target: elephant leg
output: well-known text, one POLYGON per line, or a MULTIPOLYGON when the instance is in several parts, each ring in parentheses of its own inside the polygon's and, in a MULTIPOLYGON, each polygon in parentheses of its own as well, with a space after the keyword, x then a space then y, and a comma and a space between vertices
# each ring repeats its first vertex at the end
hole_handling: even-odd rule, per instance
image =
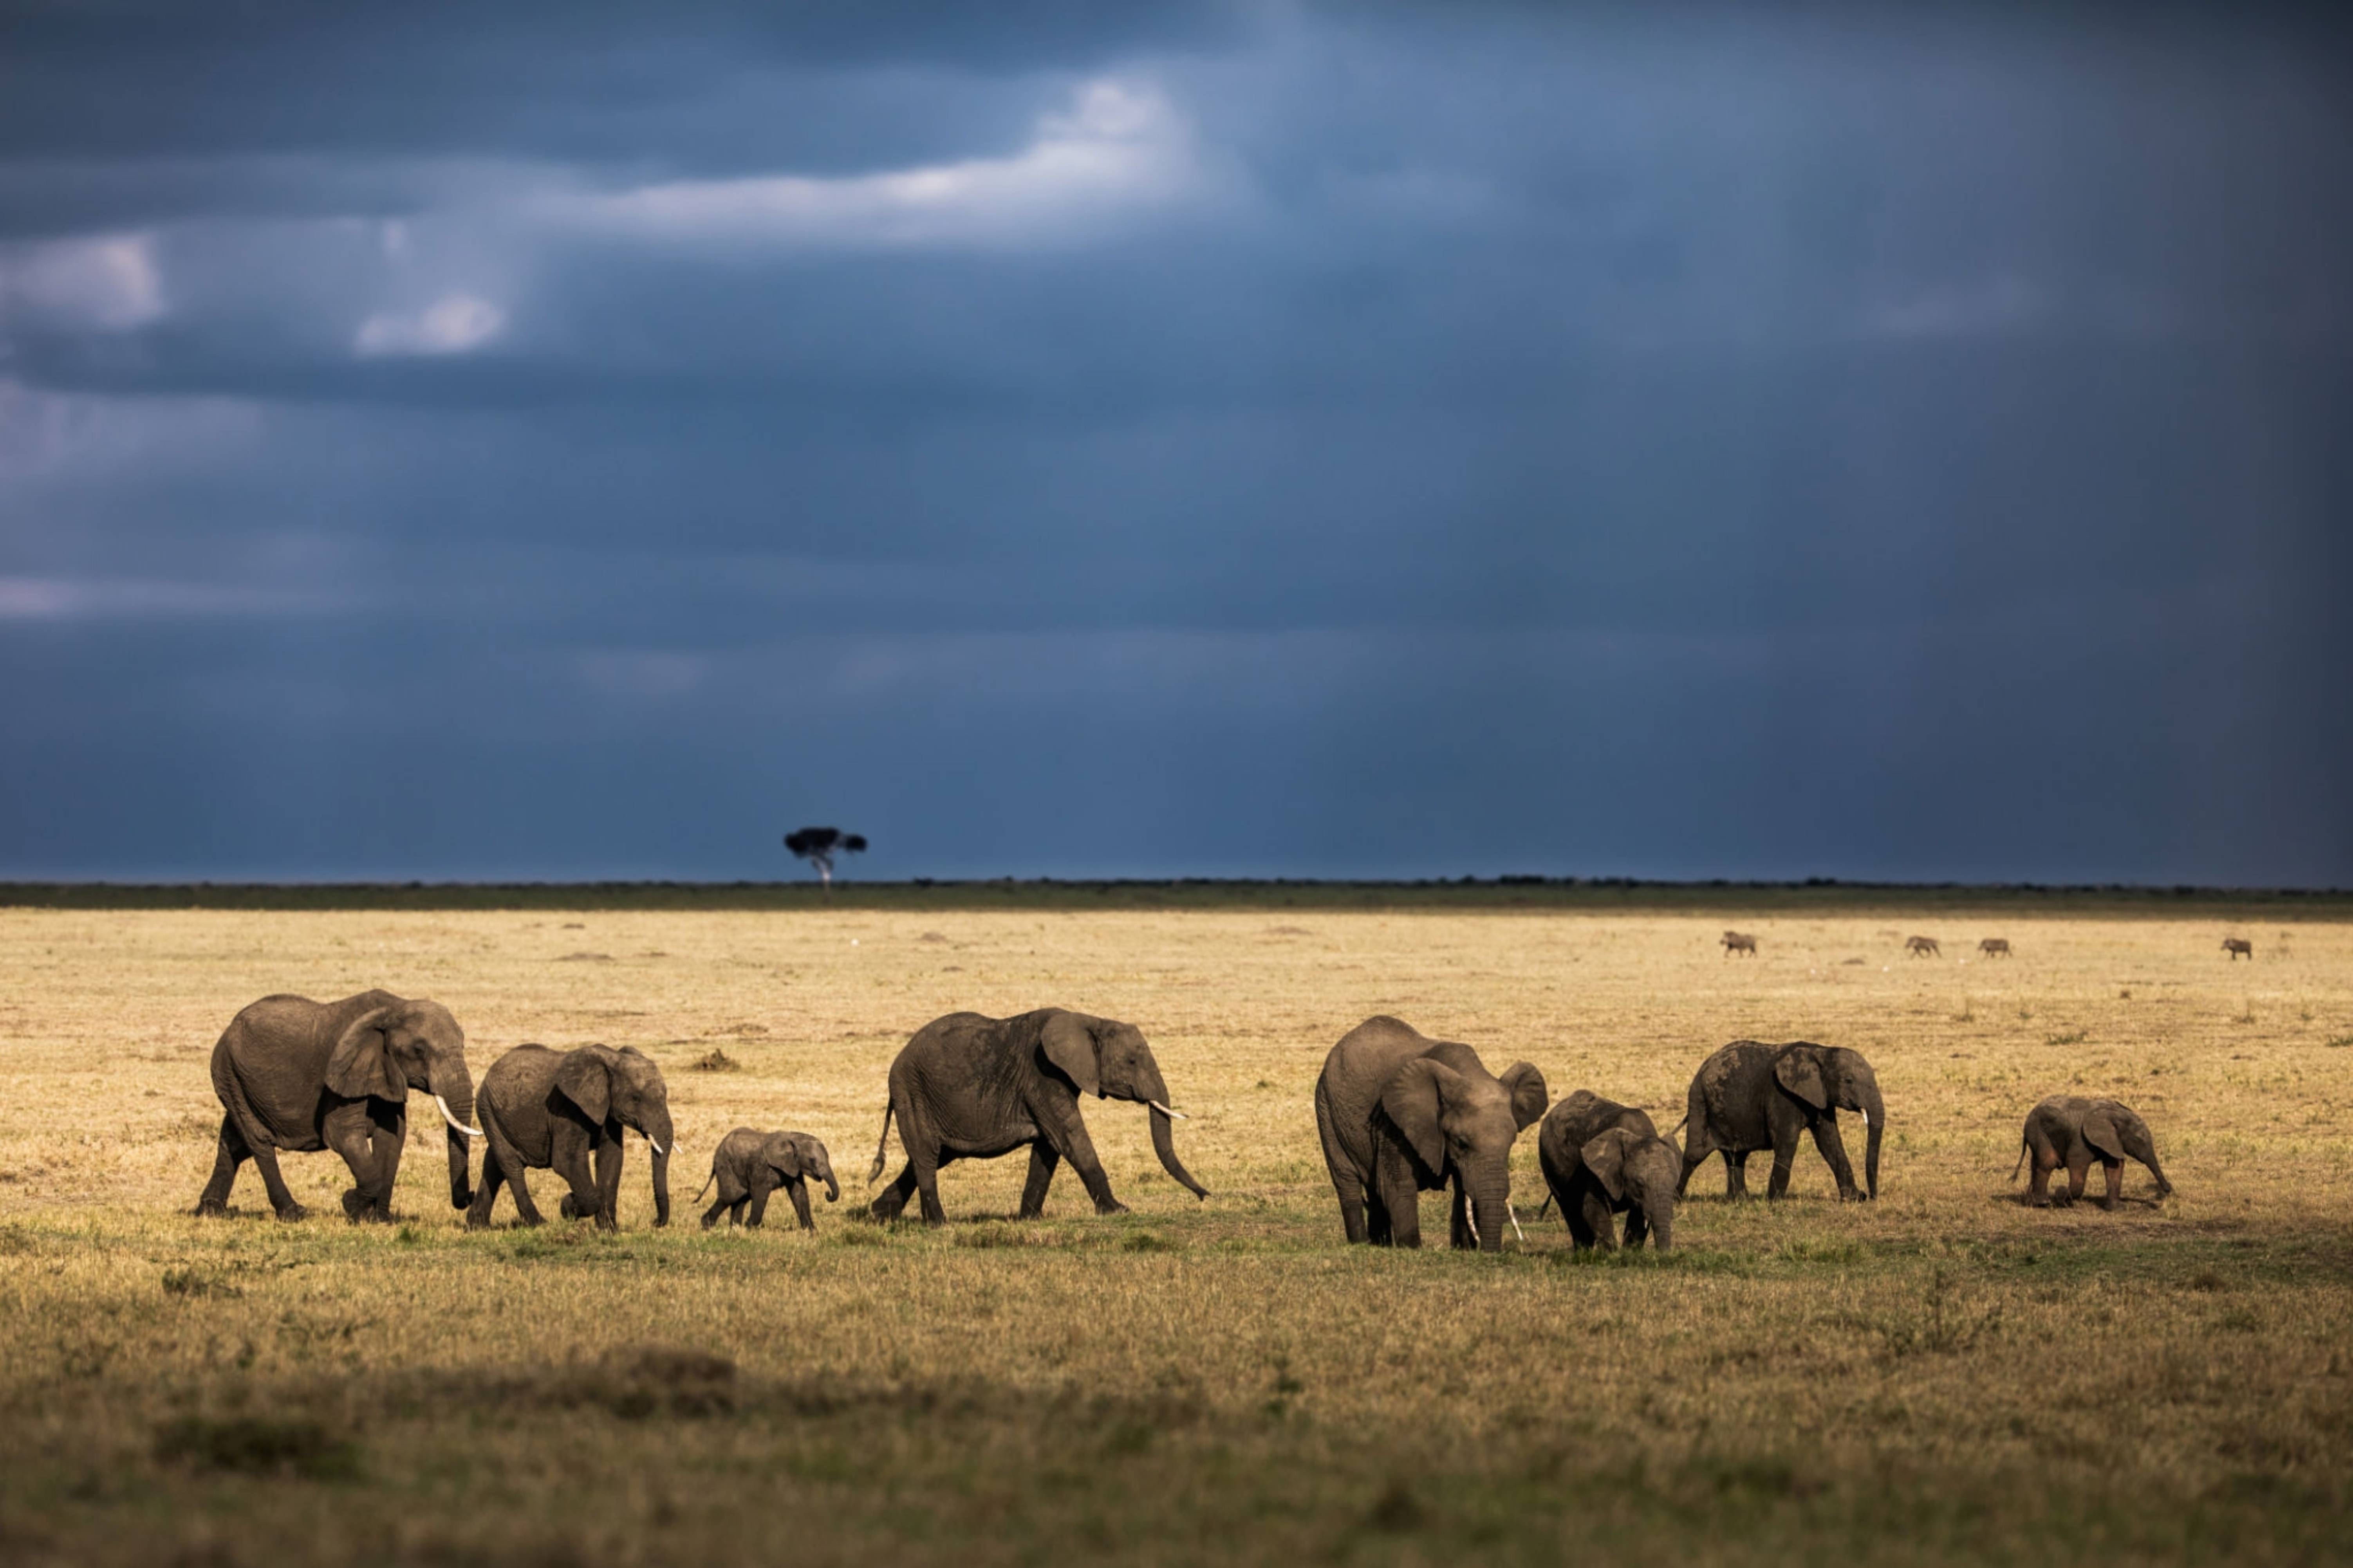
POLYGON ((1074 1110, 1063 1131, 1063 1152, 1080 1176, 1093 1203, 1098 1215, 1110 1215, 1128 1212, 1127 1207, 1113 1195, 1083 1122, 1074 1110))
POLYGON ((598 1139, 593 1147, 594 1211, 596 1228, 612 1232, 617 1229, 617 1193, 624 1163, 625 1147, 621 1134, 617 1132, 598 1139))
POLYGON ((758 1228, 764 1225, 765 1206, 776 1182, 773 1174, 764 1170, 754 1174, 748 1193, 749 1214, 744 1223, 747 1228, 758 1228))
POLYGON ((1043 1216, 1043 1205, 1061 1158, 1047 1140, 1040 1138, 1031 1143, 1027 1175, 1019 1209, 1019 1218, 1038 1219, 1043 1216))
POLYGON ((277 1217, 282 1221, 298 1221, 307 1217, 309 1210, 293 1198, 280 1172, 275 1148, 252 1140, 249 1143, 253 1161, 263 1180, 266 1191, 277 1217))
POLYGON ((194 1212, 196 1216, 220 1216, 226 1215, 227 1203, 237 1170, 251 1152, 237 1125, 234 1117, 225 1112, 217 1136, 216 1166, 194 1212))
POLYGON ((2035 1207, 2049 1207, 2052 1202, 2049 1185, 2051 1174, 2057 1168, 2059 1162, 2055 1153, 2039 1152, 2033 1157, 2031 1179, 2030 1204, 2035 1207))
POLYGON ((2065 1201, 2071 1205, 2083 1197, 2088 1176, 2090 1163, 2089 1156, 2070 1153, 2065 1162, 2068 1176, 2065 1201))
POLYGON ((1394 1244, 1392 1212, 1376 1186, 1366 1189, 1364 1215, 1365 1232, 1363 1239, 1370 1246, 1389 1246, 1394 1244))
POLYGON ((1793 1173, 1799 1125, 1793 1118, 1782 1121, 1771 1128, 1773 1163, 1767 1188, 1768 1202, 1786 1196, 1793 1173))
POLYGON ((908 1199, 917 1189, 912 1157, 896 1179, 878 1195, 870 1205, 870 1213, 876 1220, 886 1221, 894 1220, 900 1216, 908 1199))
POLYGON ((598 1218, 596 1181, 590 1168, 593 1134, 571 1123, 558 1122, 551 1136, 551 1170, 565 1181, 569 1190, 559 1199, 559 1216, 570 1219, 598 1218))
POLYGON ((1628 1251, 1639 1250, 1651 1237, 1648 1217, 1641 1204, 1637 1202, 1627 1207, 1623 1245, 1628 1251))
POLYGON ((397 1170, 400 1148, 405 1140, 406 1118, 402 1110, 383 1101, 355 1100, 328 1112, 321 1129, 330 1149, 344 1161, 355 1184, 343 1194, 342 1205, 348 1220, 387 1222, 391 1217, 391 1181, 397 1170))
POLYGON ((737 1207, 738 1201, 733 1187, 723 1176, 715 1181, 717 1192, 713 1202, 703 1215, 701 1222, 702 1227, 706 1230, 712 1228, 723 1212, 729 1212, 732 1225, 737 1217, 733 1211, 737 1207))
POLYGON ((2117 1205, 2121 1194, 2123 1167, 2121 1160, 2104 1160, 2102 1163, 2105 1180, 2105 1195, 2099 1203, 2103 1210, 2113 1212, 2117 1205))
POLYGON ((1388 1218, 1389 1246, 1418 1249, 1421 1244, 1419 1186, 1403 1152, 1385 1140, 1376 1150, 1375 1184, 1388 1218))
POLYGON ((1728 1149, 1724 1151, 1724 1158, 1726 1169, 1726 1200, 1744 1199, 1748 1195, 1746 1179, 1746 1166, 1750 1154, 1748 1151, 1735 1152, 1728 1149))
POLYGON ((1814 1122, 1810 1131, 1817 1148, 1830 1167, 1842 1201, 1862 1201, 1834 1116, 1826 1115, 1814 1122))
POLYGON ((1467 1194, 1459 1178, 1453 1184, 1449 1202, 1449 1245, 1451 1248, 1460 1250, 1476 1250, 1479 1244, 1470 1222, 1467 1194))
POLYGON ((793 1205, 799 1229, 812 1233, 816 1228, 810 1208, 806 1179, 794 1179, 786 1182, 786 1190, 793 1205))
POLYGON ((466 1226, 470 1231, 489 1228, 498 1191, 505 1180, 505 1169, 498 1155, 495 1143, 486 1137, 486 1147, 480 1183, 468 1212, 466 1226))
POLYGON ((1588 1193, 1577 1206, 1576 1216, 1577 1222, 1572 1227, 1573 1241, 1580 1247, 1591 1247, 1605 1251, 1614 1251, 1617 1247, 1614 1220, 1607 1201, 1598 1193, 1588 1193))

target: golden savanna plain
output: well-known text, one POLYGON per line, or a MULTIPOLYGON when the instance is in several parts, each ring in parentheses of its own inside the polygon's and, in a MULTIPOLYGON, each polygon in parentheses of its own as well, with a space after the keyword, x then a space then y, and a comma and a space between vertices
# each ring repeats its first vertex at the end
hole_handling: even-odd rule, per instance
POLYGON ((1336 905, 1270 890, 1165 908, 906 900, 777 909, 0 909, 0 1560, 61 1563, 1029 1562, 1767 1562, 1823 1550, 1882 1563, 2129 1559, 2302 1563, 2353 1557, 2353 908, 1856 895, 1743 910, 1736 899, 1477 906, 1408 896, 1336 905), (1876 1066, 1890 1118, 1878 1203, 1843 1205, 1810 1146, 1786 1202, 1725 1202, 1720 1163, 1695 1175, 1669 1255, 1575 1256, 1523 1135, 1514 1187, 1525 1235, 1496 1256, 1345 1248, 1314 1134, 1312 1085, 1332 1042, 1376 1012, 1542 1070, 1554 1098, 1588 1087, 1677 1121, 1693 1068, 1724 1041, 1810 1039, 1857 1047, 1876 1066), (631 1142, 617 1236, 568 1222, 469 1234, 448 1203, 438 1121, 419 1095, 393 1226, 346 1225, 333 1155, 285 1157, 306 1222, 274 1221, 248 1165, 224 1221, 190 1218, 221 1116, 206 1074, 213 1042, 239 1006, 273 991, 332 998, 373 986, 443 1001, 466 1027, 475 1078, 518 1043, 636 1045, 663 1067, 681 1139, 671 1226, 654 1231, 644 1144, 631 1142), (1138 1108, 1091 1101, 1088 1121, 1128 1215, 1096 1217, 1066 1169, 1041 1222, 1018 1222, 1019 1157, 945 1170, 946 1228, 857 1221, 894 1051, 934 1016, 1053 1005, 1133 1020, 1153 1043, 1179 1109, 1178 1152, 1215 1194, 1198 1204, 1158 1171, 1138 1108), (2149 1120, 2177 1196, 2129 1165, 2121 1210, 2024 1208, 2010 1177, 2028 1107, 2061 1091, 2118 1097, 2149 1120), (694 1198, 716 1141, 736 1125, 805 1129, 827 1142, 846 1190, 805 1236, 779 1201, 762 1232, 702 1231, 694 1198), (1716 945, 1727 924, 1757 934, 1753 961, 1716 945))

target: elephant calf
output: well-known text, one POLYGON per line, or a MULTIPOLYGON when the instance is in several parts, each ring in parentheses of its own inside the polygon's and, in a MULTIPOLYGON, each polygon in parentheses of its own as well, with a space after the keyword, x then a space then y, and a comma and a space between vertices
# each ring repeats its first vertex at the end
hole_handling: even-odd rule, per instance
POLYGON ((828 1204, 839 1200, 839 1191, 825 1146, 810 1134, 796 1131, 766 1131, 742 1126, 730 1132, 714 1151, 710 1179, 695 1196, 698 1203, 715 1181, 719 1195, 702 1218, 702 1228, 711 1229, 724 1210, 731 1224, 760 1227, 769 1196, 780 1184, 788 1192, 801 1230, 815 1230, 806 1184, 811 1175, 824 1182, 828 1204))
POLYGON ((1504 1226, 1515 1222, 1509 1203, 1511 1150, 1518 1133, 1542 1116, 1548 1096, 1540 1071, 1526 1062, 1515 1063, 1500 1077, 1491 1074, 1468 1045, 1430 1041, 1397 1018, 1377 1016, 1347 1033, 1329 1054, 1314 1091, 1318 1127, 1348 1242, 1420 1246, 1419 1193, 1454 1185, 1451 1246, 1500 1251, 1504 1226))
POLYGON ((500 1186, 511 1184, 518 1215, 526 1226, 543 1223, 523 1180, 526 1168, 554 1169, 571 1188, 559 1205, 565 1218, 593 1218, 600 1230, 615 1230, 625 1131, 638 1131, 650 1144, 657 1227, 669 1223, 668 1159, 675 1145, 664 1080, 657 1065, 635 1048, 591 1045, 563 1052, 527 1043, 506 1053, 485 1073, 477 1100, 489 1148, 467 1222, 469 1228, 487 1227, 500 1186))
POLYGON ((1831 1170, 1842 1201, 1876 1196, 1885 1116, 1881 1092, 1869 1062, 1852 1048, 1799 1042, 1779 1045, 1736 1040, 1704 1061, 1689 1089, 1682 1184, 1713 1153, 1722 1152, 1726 1166, 1727 1197, 1746 1196, 1746 1162, 1750 1152, 1769 1148, 1774 1155, 1767 1195, 1777 1200, 1788 1192, 1799 1133, 1810 1133, 1831 1170), (1839 1110, 1858 1111, 1866 1126, 1865 1188, 1859 1189, 1835 1120, 1839 1110))
POLYGON ((2069 1202, 2084 1196, 2090 1163, 2095 1156, 2103 1165, 2106 1191, 2099 1205, 2112 1212, 2120 1196, 2123 1160, 2128 1156, 2144 1164, 2156 1179, 2160 1198, 2173 1190, 2158 1160, 2148 1126, 2134 1110, 2113 1100, 2056 1095, 2036 1105, 2025 1121, 2020 1169, 2032 1157, 2031 1204, 2041 1208, 2052 1203, 2048 1184, 2051 1173, 2063 1164, 2069 1173, 2068 1187, 2059 1201, 2069 1202))
POLYGON ((1651 1120, 1642 1110, 1626 1107, 1581 1089, 1555 1105, 1544 1118, 1538 1138, 1539 1162, 1553 1199, 1559 1206, 1576 1248, 1616 1248, 1614 1214, 1626 1213, 1625 1246, 1638 1249, 1647 1234, 1659 1252, 1671 1249, 1676 1190, 1681 1179, 1682 1157, 1673 1144, 1659 1137, 1651 1120))

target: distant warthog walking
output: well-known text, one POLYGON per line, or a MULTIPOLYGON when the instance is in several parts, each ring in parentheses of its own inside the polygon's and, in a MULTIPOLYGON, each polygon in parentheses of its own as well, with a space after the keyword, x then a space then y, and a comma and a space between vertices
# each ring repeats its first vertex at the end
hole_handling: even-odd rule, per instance
POLYGON ((2221 946, 2229 955, 2230 961, 2234 962, 2240 956, 2244 955, 2252 961, 2253 955, 2253 946, 2249 940, 2236 938, 2224 939, 2221 946))
POLYGON ((1915 956, 1941 956, 1940 948, 1936 939, 1920 935, 1915 935, 1907 939, 1905 945, 1908 953, 1915 956))
POLYGON ((1995 956, 2007 958, 2012 955, 2010 945, 2005 938, 1986 938, 1979 942, 1978 948, 1982 955, 1989 958, 1995 956))
POLYGON ((1736 953, 1745 953, 1753 957, 1757 952, 1757 940, 1753 935, 1728 930, 1722 935, 1721 942, 1728 956, 1736 953))

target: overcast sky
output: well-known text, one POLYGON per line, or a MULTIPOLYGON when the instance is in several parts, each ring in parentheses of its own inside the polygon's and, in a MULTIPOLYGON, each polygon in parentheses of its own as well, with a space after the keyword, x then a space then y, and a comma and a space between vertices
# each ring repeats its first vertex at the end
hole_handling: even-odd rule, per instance
POLYGON ((2203 18, 2142 6, 1114 5, 0 5, 0 877, 788 877, 784 831, 829 822, 874 840, 854 876, 1641 874, 2353 885, 2353 60, 2344 34, 2292 9, 2203 18))

